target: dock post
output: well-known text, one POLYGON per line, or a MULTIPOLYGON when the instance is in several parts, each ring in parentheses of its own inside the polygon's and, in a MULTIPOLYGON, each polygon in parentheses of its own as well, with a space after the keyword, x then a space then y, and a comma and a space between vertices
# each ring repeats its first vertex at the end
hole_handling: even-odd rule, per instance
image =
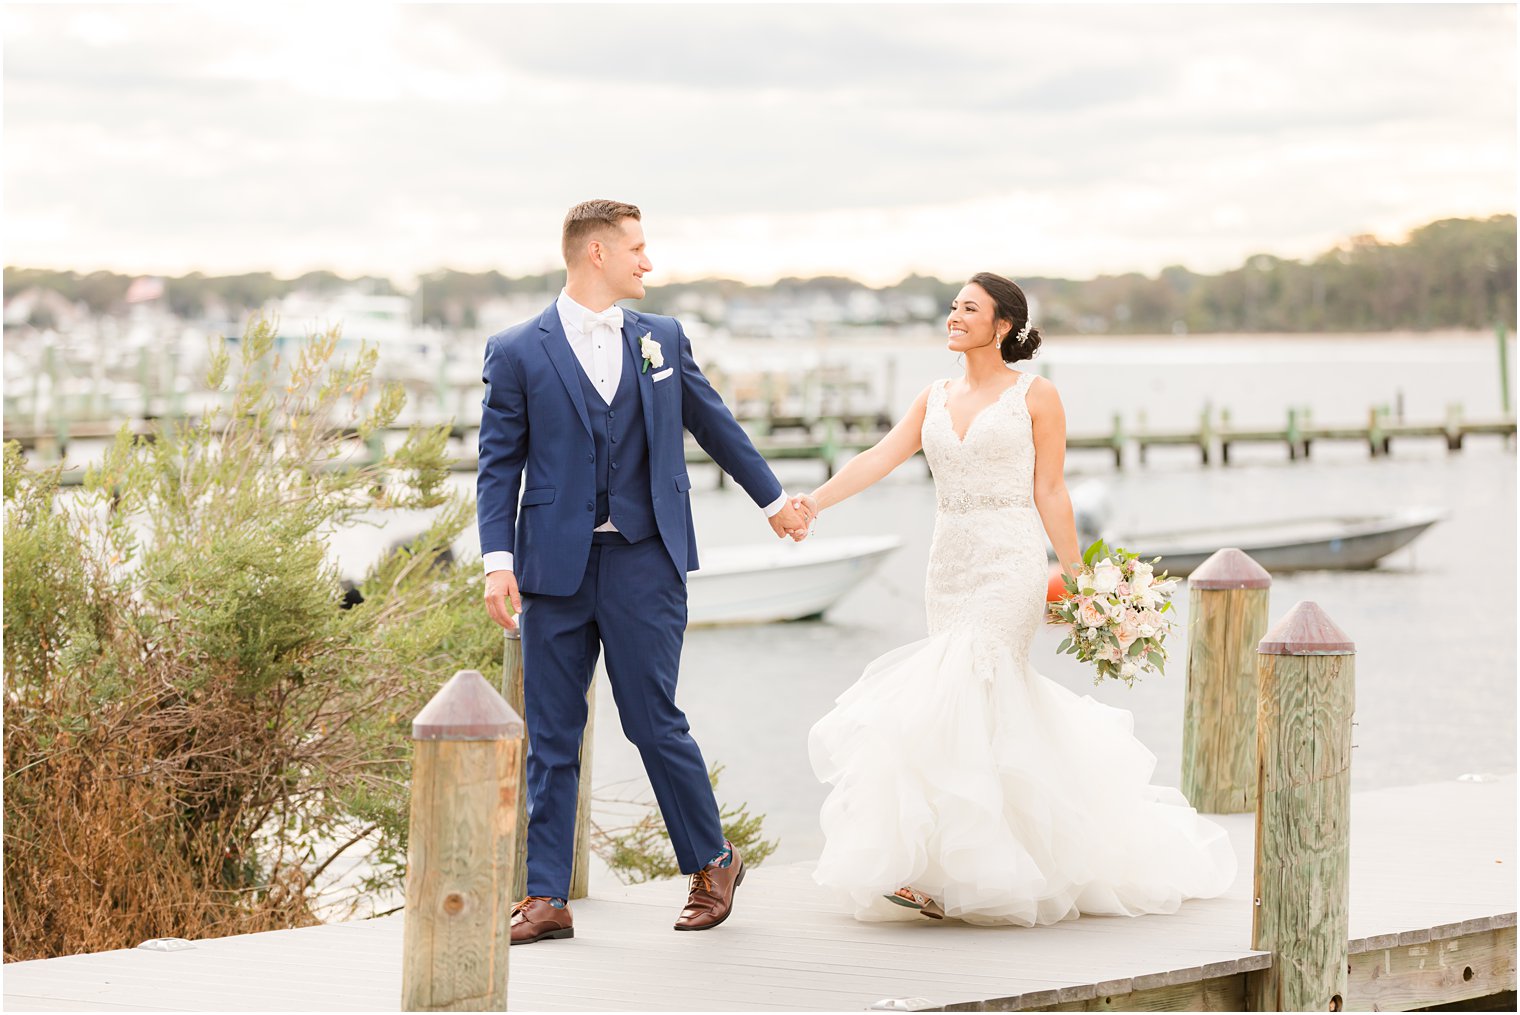
MULTIPOLYGON (((1300 421, 1304 431, 1312 429, 1312 407, 1306 405, 1300 409, 1300 421)), ((1311 440, 1305 433, 1301 432, 1301 448, 1304 460, 1308 460, 1310 456, 1311 440)))
POLYGON ((1501 410, 1506 417, 1511 414, 1511 397, 1509 379, 1508 350, 1508 337, 1505 325, 1501 320, 1496 326, 1496 335, 1498 343, 1499 367, 1501 398, 1501 410))
POLYGON ((410 1011, 506 1010, 511 904, 507 892, 517 848, 514 831, 520 800, 517 792, 524 728, 521 718, 476 670, 458 671, 413 720, 414 751, 404 926, 401 1008, 410 1011))
MULTIPOLYGON (((529 813, 525 762, 529 746, 526 725, 523 734, 524 764, 518 768, 515 781, 517 797, 520 802, 515 822, 515 840, 519 845, 514 861, 509 899, 514 902, 526 897, 526 869, 527 835, 529 813)), ((504 634, 503 670, 501 682, 501 695, 510 707, 521 716, 526 716, 521 635, 520 630, 506 630, 504 634)), ((517 620, 520 626, 524 621, 519 613, 517 620)))
POLYGON ((1122 424, 1122 416, 1116 412, 1113 417, 1113 432, 1111 440, 1114 457, 1115 469, 1123 469, 1124 434, 1122 424))
POLYGON ((1136 440, 1139 464, 1143 467, 1147 464, 1147 444, 1145 437, 1148 430, 1148 420, 1146 411, 1142 409, 1137 413, 1136 440))
POLYGON ((587 718, 581 741, 579 777, 570 888, 568 898, 572 900, 585 898, 589 890, 589 873, 591 845, 590 813, 591 809, 592 767, 596 700, 596 674, 594 673, 587 690, 587 718))
POLYGON ((1461 403, 1448 403, 1446 415, 1445 434, 1448 451, 1452 452, 1461 451, 1463 442, 1463 434, 1461 428, 1463 409, 1461 403))
MULTIPOLYGON (((594 677, 587 691, 587 720, 580 751, 580 771, 569 899, 585 898, 589 887, 591 768, 594 734, 596 681, 594 677)), ((503 662, 502 694, 510 706, 525 716, 523 658, 520 631, 505 631, 503 662)), ((518 773, 518 792, 523 804, 517 818, 518 842, 522 843, 513 870, 511 896, 515 901, 527 895, 526 848, 528 819, 525 765, 518 773)), ((529 738, 524 730, 525 755, 529 738)), ((517 622, 524 623, 520 614, 517 622)))
POLYGON ((1189 618, 1182 762, 1182 791, 1194 808, 1205 813, 1243 813, 1255 810, 1257 795, 1257 645, 1267 629, 1271 575, 1248 555, 1237 548, 1222 548, 1207 559, 1189 577, 1189 618))
POLYGON ((1252 1011, 1343 1011, 1348 974, 1349 845, 1351 733, 1354 704, 1354 644, 1314 602, 1302 601, 1284 616, 1258 644, 1258 783, 1252 948, 1273 953, 1271 967, 1248 974, 1246 1005, 1252 1011))
POLYGON ((1297 408, 1289 406, 1288 411, 1287 424, 1285 434, 1290 461, 1296 461, 1299 456, 1299 446, 1300 432, 1297 408))
POLYGON ((1229 433, 1231 422, 1231 413, 1227 407, 1221 409, 1221 418, 1219 438, 1220 442, 1221 464, 1227 466, 1230 462, 1230 446, 1229 433))
POLYGON ((1368 424, 1368 439, 1371 456, 1375 458, 1385 453, 1386 445, 1381 426, 1381 413, 1379 407, 1375 406, 1369 409, 1368 424))
POLYGON ((1201 454, 1201 465, 1208 466, 1211 462, 1211 455, 1214 438, 1213 411, 1212 405, 1206 404, 1200 416, 1199 443, 1201 454))
POLYGON ((829 417, 824 422, 824 433, 820 451, 825 468, 825 480, 832 479, 835 473, 837 456, 839 451, 838 423, 834 417, 829 417))

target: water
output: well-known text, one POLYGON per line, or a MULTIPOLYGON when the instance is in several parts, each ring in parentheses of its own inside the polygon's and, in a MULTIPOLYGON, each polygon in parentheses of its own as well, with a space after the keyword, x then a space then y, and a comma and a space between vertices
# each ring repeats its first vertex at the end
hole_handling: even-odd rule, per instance
MULTIPOLYGON (((1352 775, 1354 789, 1452 779, 1467 772, 1507 772, 1515 770, 1516 630, 1515 455, 1498 440, 1473 441, 1463 453, 1449 456, 1438 442, 1395 444, 1395 458, 1370 461, 1364 448, 1325 446, 1310 463, 1288 463, 1265 452, 1229 469, 1199 469, 1187 452, 1154 453, 1148 469, 1104 474, 1111 487, 1117 528, 1136 530, 1299 515, 1427 505, 1448 509, 1452 516, 1371 572, 1323 572, 1283 575, 1273 583, 1270 614, 1274 621, 1300 600, 1315 600, 1357 643, 1357 733, 1352 775)), ((934 510, 933 490, 919 468, 911 467, 820 518, 818 535, 893 533, 904 538, 904 547, 819 622, 693 630, 687 634, 679 696, 708 760, 726 765, 719 796, 767 814, 767 830, 781 838, 780 861, 814 857, 822 844, 815 817, 825 790, 813 780, 806 753, 806 731, 873 658, 890 648, 926 635, 922 583, 934 510)), ((1054 652, 1060 636, 1050 629, 1039 634, 1033 649, 1034 667, 1064 686, 1134 712, 1137 736, 1158 756, 1155 782, 1179 784, 1184 664, 1179 650, 1167 675, 1135 686, 1092 687, 1088 668, 1054 652)), ((739 493, 708 489, 693 495, 699 535, 704 546, 754 540, 768 535, 757 510, 739 493)), ((603 687, 597 702, 595 784, 638 776, 638 757, 619 733, 609 691, 603 687)), ((783 472, 782 480, 798 490, 818 481, 817 468, 783 472)), ((1186 625, 1186 591, 1176 598, 1186 625)))
MULTIPOLYGON (((1397 333, 1386 335, 1317 335, 1049 338, 1029 368, 1046 373, 1062 392, 1071 433, 1109 433, 1116 411, 1133 427, 1141 412, 1154 429, 1195 427, 1205 406, 1230 410, 1233 426, 1284 425, 1288 406, 1311 408, 1315 425, 1364 424, 1373 405, 1403 406, 1409 422, 1442 423, 1449 403, 1461 403, 1469 419, 1501 416, 1497 342, 1493 334, 1455 333, 1438 335, 1397 333)), ((929 381, 961 372, 939 333, 926 329, 916 337, 859 338, 816 343, 786 342, 709 342, 695 348, 700 362, 716 361, 731 371, 747 365, 777 370, 818 361, 845 363, 877 381, 896 417, 929 381)), ((1509 339, 1510 394, 1516 393, 1514 339, 1509 339)), ((878 401, 858 403, 860 408, 876 408, 878 401)))

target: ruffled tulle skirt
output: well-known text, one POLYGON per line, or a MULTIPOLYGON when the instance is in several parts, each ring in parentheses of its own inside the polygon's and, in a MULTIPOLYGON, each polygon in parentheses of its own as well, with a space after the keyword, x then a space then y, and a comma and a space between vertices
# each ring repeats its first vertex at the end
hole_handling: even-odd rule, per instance
POLYGON ((809 734, 810 757, 817 776, 833 786, 820 815, 826 841, 814 878, 844 894, 861 920, 917 919, 916 913, 881 898, 906 884, 933 896, 950 917, 981 924, 1046 925, 1082 914, 1134 915, 1175 912, 1184 899, 1220 895, 1233 881, 1237 863, 1225 831, 1196 813, 1176 789, 1150 786, 1156 758, 1134 737, 1131 714, 1075 694, 1042 676, 1002 645, 979 643, 975 634, 959 631, 938 634, 878 657, 809 734))

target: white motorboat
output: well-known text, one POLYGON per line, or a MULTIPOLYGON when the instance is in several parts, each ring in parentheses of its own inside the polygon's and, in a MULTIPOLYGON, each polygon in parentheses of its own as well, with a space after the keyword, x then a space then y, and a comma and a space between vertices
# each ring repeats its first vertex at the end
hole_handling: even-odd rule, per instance
POLYGON ((688 575, 688 620, 691 626, 772 622, 817 617, 878 568, 883 559, 902 544, 896 536, 863 536, 805 540, 802 544, 777 542, 702 549, 699 554, 701 567, 688 575))

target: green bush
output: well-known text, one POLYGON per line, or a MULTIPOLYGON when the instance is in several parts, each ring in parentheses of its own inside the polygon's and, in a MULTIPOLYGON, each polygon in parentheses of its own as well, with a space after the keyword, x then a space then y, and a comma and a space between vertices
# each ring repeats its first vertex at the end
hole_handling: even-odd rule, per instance
POLYGON ((446 427, 412 430, 401 445, 372 461, 370 446, 403 407, 400 389, 369 390, 376 354, 365 350, 351 363, 334 363, 337 332, 317 337, 286 364, 274 351, 274 327, 256 320, 237 345, 216 355, 207 381, 226 394, 226 408, 192 425, 168 425, 153 441, 137 442, 124 430, 80 491, 61 491, 58 472, 31 470, 15 444, 5 446, 4 950, 7 961, 132 946, 151 936, 207 937, 314 922, 314 910, 345 901, 317 898, 329 863, 340 856, 366 865, 354 895, 400 890, 404 874, 411 717, 454 670, 499 666, 501 632, 483 619, 479 566, 447 567, 439 557, 475 515, 471 499, 447 491, 446 427), (382 525, 392 511, 434 509, 428 532, 380 561, 362 581, 363 604, 340 610, 341 582, 324 549, 330 532, 357 525, 382 525))

